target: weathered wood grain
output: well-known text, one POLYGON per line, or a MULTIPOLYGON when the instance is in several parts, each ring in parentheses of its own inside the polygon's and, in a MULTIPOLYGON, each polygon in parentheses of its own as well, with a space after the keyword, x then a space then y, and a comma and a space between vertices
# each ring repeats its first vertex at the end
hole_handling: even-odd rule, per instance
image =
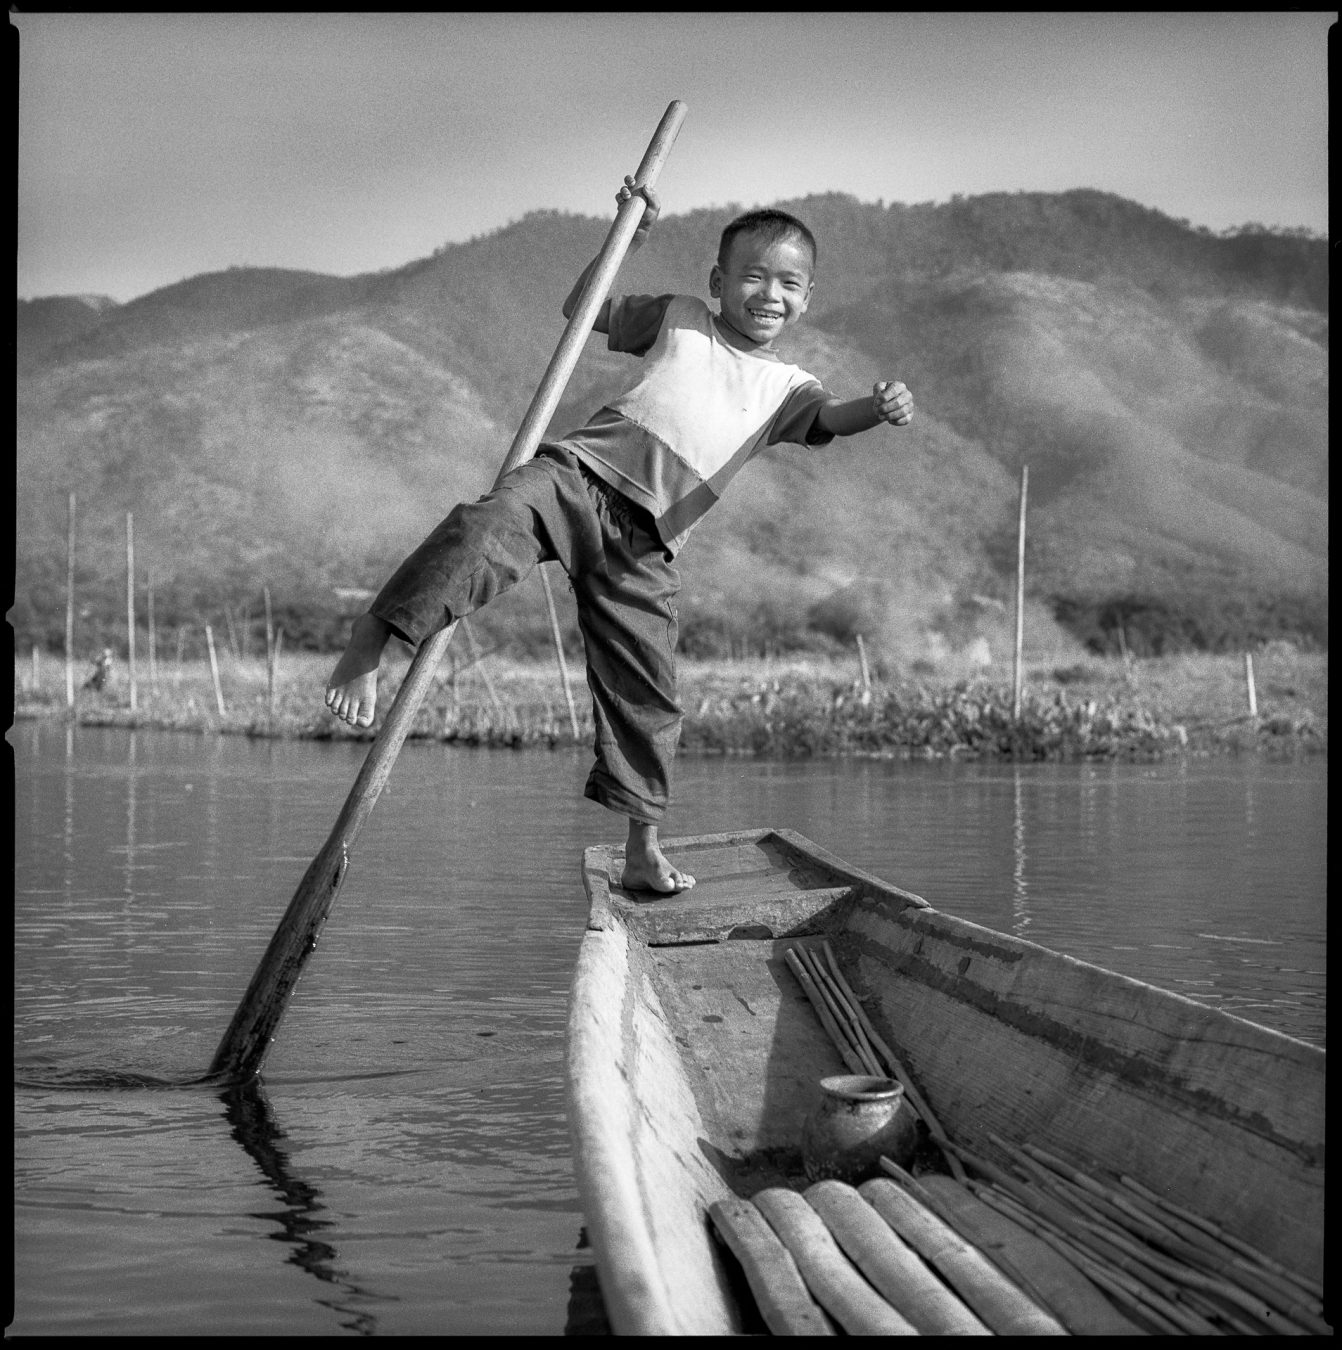
POLYGON ((992 1330, 951 1291, 855 1188, 831 1179, 811 1185, 804 1193, 805 1199, 816 1210, 841 1248, 885 1299, 923 1335, 992 1335, 992 1330))
POLYGON ((851 1335, 918 1335, 916 1327, 882 1298, 848 1261, 817 1212, 795 1191, 772 1187, 755 1195, 752 1200, 787 1248, 816 1300, 851 1335))
POLYGON ((766 1325, 777 1335, 834 1335, 834 1327, 811 1295, 788 1250, 754 1205, 748 1201, 733 1198, 711 1204, 709 1213, 714 1225, 741 1264, 766 1325))

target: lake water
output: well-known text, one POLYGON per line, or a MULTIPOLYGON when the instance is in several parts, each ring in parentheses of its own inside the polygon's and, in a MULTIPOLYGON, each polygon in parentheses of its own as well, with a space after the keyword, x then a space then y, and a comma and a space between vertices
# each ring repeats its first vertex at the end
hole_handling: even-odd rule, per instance
MULTIPOLYGON (((622 840, 620 824, 580 796, 587 754, 407 746, 361 839, 339 899, 292 1002, 257 1091, 103 1090, 53 1085, 91 1069, 169 1075, 204 1069, 305 867, 325 839, 365 752, 357 745, 131 732, 30 722, 10 730, 15 776, 15 1334, 562 1334, 586 1314, 589 1278, 564 1116, 562 1054, 567 991, 586 912, 577 868, 585 845, 622 840)), ((1125 972, 1322 1045, 1325 1031, 1326 764, 1237 758, 1152 766, 830 762, 790 764, 683 758, 668 836, 768 825, 789 827, 951 912, 1125 972)))

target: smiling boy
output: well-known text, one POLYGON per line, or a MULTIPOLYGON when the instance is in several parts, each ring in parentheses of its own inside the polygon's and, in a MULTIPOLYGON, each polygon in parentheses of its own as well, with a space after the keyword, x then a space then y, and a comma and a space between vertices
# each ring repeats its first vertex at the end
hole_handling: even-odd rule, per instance
MULTIPOLYGON (((817 379, 780 359, 773 344, 806 313, 814 287, 817 244, 805 224, 786 213, 767 209, 740 216, 725 228, 708 283, 718 314, 697 298, 676 295, 616 297, 601 304, 594 325, 612 349, 644 358, 636 385, 592 416, 584 427, 549 443, 478 502, 458 506, 399 568, 354 628, 326 688, 326 706, 352 726, 373 722, 380 655, 393 634, 414 645, 519 582, 537 562, 559 560, 572 582, 585 649, 596 731, 595 760, 584 794, 628 819, 624 886, 667 894, 690 888, 695 880, 671 865, 659 848, 658 828, 669 803, 671 767, 681 727, 675 672, 677 570, 672 563, 692 529, 748 460, 771 444, 794 442, 814 448, 882 424, 908 425, 913 401, 902 382, 878 381, 870 396, 844 401, 827 393, 817 379)), ((660 211, 657 195, 626 177, 618 202, 639 191, 647 205, 630 250, 644 243, 660 211)), ((589 264, 562 307, 569 318, 593 265, 589 264)))

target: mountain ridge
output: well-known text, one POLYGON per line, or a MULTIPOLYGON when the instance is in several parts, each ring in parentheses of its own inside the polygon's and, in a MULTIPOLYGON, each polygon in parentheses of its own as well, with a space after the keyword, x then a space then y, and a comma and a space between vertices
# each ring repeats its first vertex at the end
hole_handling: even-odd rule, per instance
MULTIPOLYGON (((893 374, 913 388, 919 412, 910 430, 878 429, 819 456, 788 446, 758 458, 698 530, 683 558, 687 643, 851 641, 855 622, 893 658, 985 636, 1000 650, 1003 621, 966 598, 1009 596, 1018 472, 1030 465, 1028 588, 1039 633, 1060 642, 1053 615, 1113 601, 1120 592, 1221 606, 1246 596, 1263 624, 1281 597, 1311 597, 1327 608, 1327 243, 1295 235, 1252 231, 1217 237, 1112 195, 1081 190, 1059 194, 995 194, 938 205, 871 205, 837 193, 780 204, 807 220, 821 242, 815 299, 784 351, 846 398, 893 374)), ((373 587, 454 501, 486 489, 562 330, 559 303, 606 233, 603 220, 545 210, 398 268, 346 278, 295 269, 237 268, 187 279, 123 304, 54 296, 17 304, 19 521, 15 627, 27 637, 57 641, 65 498, 72 488, 98 504, 84 531, 85 584, 112 625, 116 534, 127 509, 160 575, 161 612, 179 619, 245 603, 265 585, 286 594, 299 641, 327 643, 337 625, 333 591, 373 587)), ((625 263, 618 290, 703 293, 718 234, 735 206, 662 217, 647 248, 625 263)), ((551 428, 574 426, 631 380, 638 364, 592 337, 551 428)), ((484 624, 533 632, 536 604, 522 602, 484 624)), ((1304 636, 1327 641, 1325 619, 1304 636)))

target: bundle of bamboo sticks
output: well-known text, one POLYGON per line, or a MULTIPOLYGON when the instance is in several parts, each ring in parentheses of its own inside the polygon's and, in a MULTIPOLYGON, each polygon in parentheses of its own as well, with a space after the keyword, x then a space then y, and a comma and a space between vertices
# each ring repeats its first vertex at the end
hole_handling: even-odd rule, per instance
POLYGON ((1122 1309, 1157 1332, 1167 1334, 1332 1334, 1323 1314, 1322 1289, 1193 1213, 1176 1205, 1124 1175, 1104 1182, 1035 1146, 1018 1147, 994 1135, 989 1138, 1014 1163, 1014 1173, 955 1144, 949 1145, 978 1176, 966 1184, 982 1201, 1043 1240, 1081 1270, 1122 1309))
POLYGON ((816 947, 799 944, 787 950, 785 958, 846 1065, 852 1073, 894 1078, 900 1083, 910 1104, 924 1123, 932 1139, 940 1147, 952 1173, 959 1181, 967 1180, 965 1170, 956 1154, 950 1149, 947 1136, 902 1063, 875 1030, 862 1005, 845 980, 827 939, 816 947))
MULTIPOLYGON (((1321 1288, 1198 1215, 1172 1203, 1126 1175, 1102 1180, 1030 1144, 1020 1148, 992 1134, 989 1138, 1013 1164, 1013 1172, 950 1141, 902 1063, 878 1033, 841 972, 830 943, 795 944, 784 956, 850 1073, 895 1077, 941 1151, 953 1176, 983 1202, 1042 1240, 1076 1267, 1122 1311, 1154 1332, 1168 1334, 1329 1334, 1321 1288)), ((887 1159, 886 1170, 903 1183, 913 1181, 887 1159)))

